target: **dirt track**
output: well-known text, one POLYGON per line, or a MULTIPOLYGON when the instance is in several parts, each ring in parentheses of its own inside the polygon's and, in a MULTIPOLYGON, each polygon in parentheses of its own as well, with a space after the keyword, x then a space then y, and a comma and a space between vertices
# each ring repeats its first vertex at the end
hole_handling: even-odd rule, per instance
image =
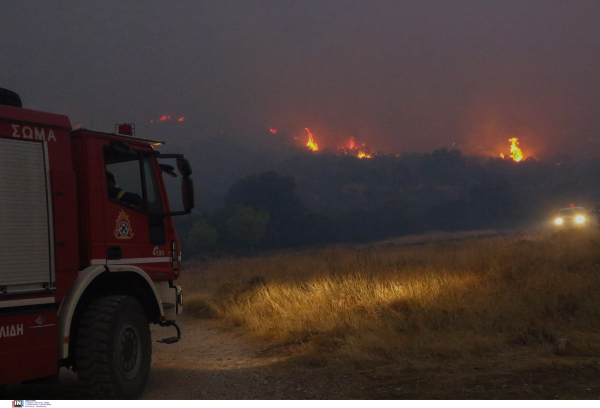
MULTIPOLYGON (((201 320, 183 315, 178 319, 182 332, 182 340, 176 344, 166 345, 154 341, 174 335, 174 329, 153 327, 153 360, 148 384, 141 399, 307 399, 348 398, 352 390, 348 375, 340 375, 321 371, 317 377, 309 367, 299 367, 289 364, 286 357, 268 356, 257 342, 242 334, 240 330, 224 328, 217 322, 210 320, 201 320)), ((61 369, 58 384, 21 384, 8 386, 6 398, 49 400, 86 398, 77 389, 77 376, 66 369, 61 369)))
MULTIPOLYGON (((335 378, 325 378, 317 379, 312 376, 309 369, 290 366, 284 357, 266 356, 261 345, 236 329, 227 329, 212 321, 184 318, 181 322, 181 327, 186 336, 178 343, 173 345, 155 343, 153 363, 148 386, 142 398, 151 399, 265 399, 341 398, 349 391, 338 384, 333 387, 331 381, 336 384, 335 378), (166 381, 172 381, 175 387, 170 386, 166 381)), ((155 329, 154 336, 158 335, 159 331, 155 329)))
MULTIPOLYGON (((275 355, 237 328, 227 328, 217 321, 196 319, 183 314, 179 320, 183 337, 179 343, 168 345, 154 342, 153 359, 149 380, 142 399, 329 399, 600 399, 600 358, 594 355, 583 358, 555 357, 539 368, 522 370, 517 369, 520 356, 516 355, 470 367, 454 363, 417 368, 413 366, 386 366, 368 370, 359 370, 347 365, 343 368, 310 366, 310 360, 297 360, 281 355, 275 355)), ((56 384, 21 384, 9 386, 4 399, 54 400, 86 398, 77 389, 77 375, 63 368, 56 384)), ((154 327, 153 340, 173 336, 173 329, 154 327)))

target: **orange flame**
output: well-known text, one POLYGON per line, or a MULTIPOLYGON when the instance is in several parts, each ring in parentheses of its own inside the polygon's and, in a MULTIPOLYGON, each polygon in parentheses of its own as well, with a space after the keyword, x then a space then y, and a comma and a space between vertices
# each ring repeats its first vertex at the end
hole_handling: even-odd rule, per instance
POLYGON ((347 145, 349 149, 354 149, 355 147, 355 143, 353 139, 353 137, 351 137, 351 138, 347 145))
POLYGON ((361 144, 361 147, 358 147, 352 136, 346 145, 347 146, 338 146, 338 155, 351 155, 356 157, 360 159, 367 158, 373 158, 375 154, 369 152, 365 147, 365 143, 361 144))
MULTIPOLYGON (((163 115, 158 119, 151 119, 150 121, 151 123, 160 122, 169 121, 172 119, 171 115, 163 115)), ((180 117, 175 117, 174 120, 176 119, 179 123, 180 122, 186 121, 186 117, 182 117, 184 116, 180 117)))
POLYGON ((272 134, 276 134, 277 133, 277 129, 271 128, 270 126, 270 131, 272 134))
POLYGON ((518 146, 519 145, 518 140, 518 138, 510 138, 512 139, 507 140, 511 142, 511 146, 510 151, 511 152, 510 157, 516 162, 518 162, 524 159, 524 156, 521 150, 518 146))
POLYGON ((307 128, 304 129, 308 132, 308 136, 309 138, 306 146, 312 151, 318 151, 319 149, 317 143, 314 141, 313 136, 309 129, 307 128))

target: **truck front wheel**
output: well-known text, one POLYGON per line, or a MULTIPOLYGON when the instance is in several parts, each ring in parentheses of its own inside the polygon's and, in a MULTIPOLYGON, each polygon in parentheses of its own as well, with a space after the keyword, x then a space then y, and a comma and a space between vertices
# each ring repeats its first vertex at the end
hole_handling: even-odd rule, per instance
POLYGON ((145 386, 149 373, 151 361, 151 337, 148 318, 143 308, 135 298, 128 296, 108 296, 94 300, 83 313, 77 333, 75 352, 75 369, 82 385, 94 398, 109 398, 126 399, 139 397, 145 386))

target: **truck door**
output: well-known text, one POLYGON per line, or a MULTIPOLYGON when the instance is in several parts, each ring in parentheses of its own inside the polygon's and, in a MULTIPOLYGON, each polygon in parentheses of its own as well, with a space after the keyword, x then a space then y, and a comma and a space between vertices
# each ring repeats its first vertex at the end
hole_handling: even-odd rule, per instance
POLYGON ((153 278, 165 277, 170 269, 170 261, 165 230, 164 217, 153 215, 163 213, 163 205, 156 177, 157 160, 146 152, 121 147, 113 142, 103 146, 106 185, 105 190, 105 229, 107 248, 106 264, 131 264, 141 267, 153 278))

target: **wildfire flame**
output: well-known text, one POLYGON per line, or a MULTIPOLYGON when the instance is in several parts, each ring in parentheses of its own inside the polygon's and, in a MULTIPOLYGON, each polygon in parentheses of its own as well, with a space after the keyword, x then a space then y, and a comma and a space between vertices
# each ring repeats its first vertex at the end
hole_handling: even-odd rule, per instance
MULTIPOLYGON (((373 158, 376 156, 385 155, 379 152, 373 152, 363 143, 357 143, 354 139, 354 137, 350 137, 348 141, 338 147, 338 155, 351 156, 361 159, 368 159, 373 158)), ((308 139, 306 145, 309 151, 315 152, 319 152, 319 146, 309 128, 304 128, 308 134, 308 139)), ((270 126, 269 129, 272 134, 276 134, 278 130, 270 126)), ((302 138, 301 136, 293 138, 297 140, 302 138)))
POLYGON ((306 146, 312 151, 318 151, 319 149, 317 143, 314 141, 313 136, 309 129, 307 128, 304 129, 308 132, 308 136, 309 138, 306 146))
POLYGON ((516 162, 518 162, 524 159, 524 156, 521 150, 518 146, 519 145, 518 140, 518 138, 510 138, 512 139, 507 140, 511 142, 511 146, 510 151, 511 152, 510 157, 516 162))
MULTIPOLYGON (((152 123, 159 122, 172 121, 172 115, 163 115, 158 119, 151 119, 150 122, 152 123)), ((182 122, 187 120, 187 118, 183 116, 179 117, 175 116, 173 119, 179 122, 182 122)))
POLYGON ((352 136, 348 142, 347 142, 346 146, 342 146, 338 147, 338 155, 351 155, 356 157, 360 159, 367 158, 374 158, 374 153, 368 152, 366 148, 365 150, 365 146, 364 142, 359 148, 357 145, 352 136))
POLYGON ((350 149, 354 149, 355 147, 355 143, 353 139, 353 137, 351 137, 349 143, 348 141, 347 147, 350 149))

